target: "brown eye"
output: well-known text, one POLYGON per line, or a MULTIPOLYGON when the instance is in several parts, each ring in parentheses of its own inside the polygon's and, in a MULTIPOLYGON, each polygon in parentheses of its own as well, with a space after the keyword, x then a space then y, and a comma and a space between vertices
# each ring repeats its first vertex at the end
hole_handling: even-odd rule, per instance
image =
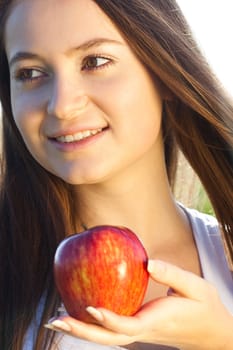
POLYGON ((93 68, 97 66, 98 64, 98 58, 96 57, 88 57, 90 58, 86 59, 86 66, 85 64, 86 68, 90 69, 88 68, 93 68))
POLYGON ((43 72, 40 71, 35 69, 21 69, 16 75, 16 80, 23 82, 32 81, 42 78, 44 76, 43 72))
POLYGON ((107 58, 103 57, 95 56, 90 56, 86 58, 85 59, 83 63, 82 70, 94 70, 100 68, 102 68, 112 62, 111 61, 111 60, 107 58))

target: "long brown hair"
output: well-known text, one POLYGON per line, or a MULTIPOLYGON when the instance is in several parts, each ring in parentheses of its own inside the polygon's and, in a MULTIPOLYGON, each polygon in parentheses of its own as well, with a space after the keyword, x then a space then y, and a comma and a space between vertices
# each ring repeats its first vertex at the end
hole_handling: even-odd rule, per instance
MULTIPOLYGON (((175 0, 94 0, 113 21, 139 59, 153 76, 160 80, 171 92, 174 97, 164 103, 163 126, 166 165, 171 186, 174 182, 176 166, 176 149, 180 148, 201 180, 209 196, 222 230, 231 262, 233 261, 233 196, 232 183, 233 175, 232 156, 233 109, 232 103, 227 97, 212 73, 193 39, 189 28, 175 0)), ((0 96, 3 112, 3 134, 0 202, 0 341, 2 350, 21 350, 24 334, 35 314, 38 304, 43 296, 45 302, 41 325, 54 313, 59 301, 54 285, 52 270, 53 256, 57 245, 66 234, 75 230, 75 217, 78 215, 73 197, 72 187, 43 169, 31 156, 26 148, 14 122, 10 101, 9 71, 4 46, 4 35, 3 30, 9 9, 13 2, 8 0, 0 0, 0 96)), ((47 340, 45 330, 41 327, 34 350, 45 349, 47 340)))

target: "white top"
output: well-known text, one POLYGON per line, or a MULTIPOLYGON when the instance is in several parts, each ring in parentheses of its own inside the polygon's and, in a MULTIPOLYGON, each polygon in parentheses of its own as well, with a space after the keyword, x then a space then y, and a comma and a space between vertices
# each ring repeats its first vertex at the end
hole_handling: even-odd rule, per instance
MULTIPOLYGON (((189 209, 185 208, 181 205, 189 220, 197 247, 202 271, 203 277, 214 285, 217 289, 223 303, 233 316, 233 277, 228 267, 218 226, 217 220, 213 217, 199 212, 193 209, 189 209)), ((58 333, 51 350, 115 350, 123 350, 124 348, 116 346, 105 346, 89 342, 67 335, 63 335, 58 333)), ((23 350, 33 350, 33 343, 36 336, 37 328, 39 323, 43 301, 42 301, 38 308, 37 316, 29 328, 25 338, 23 350)), ((153 348, 160 350, 165 349, 173 349, 170 347, 166 347, 157 345, 153 348)))

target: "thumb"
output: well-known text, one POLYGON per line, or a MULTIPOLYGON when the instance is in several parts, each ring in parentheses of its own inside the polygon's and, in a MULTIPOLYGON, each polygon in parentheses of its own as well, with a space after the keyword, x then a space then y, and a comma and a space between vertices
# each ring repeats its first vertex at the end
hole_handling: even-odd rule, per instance
POLYGON ((172 288, 175 292, 181 296, 196 300, 200 300, 200 301, 204 299, 207 293, 207 289, 208 283, 204 279, 189 271, 184 270, 172 264, 159 260, 149 260, 147 269, 150 274, 151 278, 157 282, 168 286, 172 288))

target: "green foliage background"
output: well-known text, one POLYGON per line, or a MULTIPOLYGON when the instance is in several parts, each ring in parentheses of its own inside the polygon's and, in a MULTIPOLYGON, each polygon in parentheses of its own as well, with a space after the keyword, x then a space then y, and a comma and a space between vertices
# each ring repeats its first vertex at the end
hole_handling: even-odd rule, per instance
POLYGON ((178 159, 178 168, 175 186, 174 191, 175 198, 187 207, 196 209, 202 212, 210 215, 214 215, 214 211, 207 194, 205 190, 198 177, 189 164, 181 152, 178 159))
POLYGON ((209 199, 203 187, 200 185, 199 193, 198 194, 198 198, 196 206, 196 209, 200 211, 210 215, 214 215, 214 211, 211 204, 209 199))

